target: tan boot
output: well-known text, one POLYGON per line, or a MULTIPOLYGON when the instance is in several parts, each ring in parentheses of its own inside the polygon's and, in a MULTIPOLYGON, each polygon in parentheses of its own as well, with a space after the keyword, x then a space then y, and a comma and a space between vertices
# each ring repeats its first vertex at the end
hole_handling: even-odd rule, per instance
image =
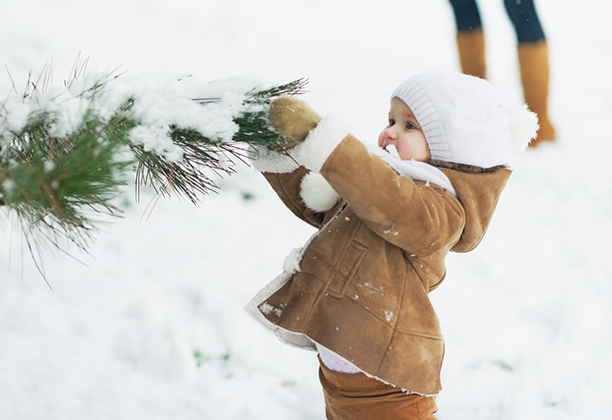
POLYGON ((463 73, 476 76, 484 79, 486 76, 485 45, 484 34, 482 28, 477 28, 470 31, 459 31, 456 36, 460 63, 463 73))
POLYGON ((549 68, 548 49, 545 39, 534 43, 519 43, 518 48, 518 58, 525 100, 531 110, 538 115, 540 128, 536 139, 531 142, 530 146, 535 146, 539 143, 545 141, 552 141, 556 138, 555 130, 548 117, 547 109, 549 88, 549 68))

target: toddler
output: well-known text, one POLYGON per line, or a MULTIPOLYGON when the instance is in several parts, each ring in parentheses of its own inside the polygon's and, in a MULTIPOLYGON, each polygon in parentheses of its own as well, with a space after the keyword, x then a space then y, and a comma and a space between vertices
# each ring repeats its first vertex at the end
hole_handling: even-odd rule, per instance
POLYGON ((360 420, 435 419, 435 397, 441 389, 440 372, 445 347, 438 320, 428 296, 446 277, 444 258, 449 251, 467 252, 475 248, 484 236, 501 193, 510 175, 513 141, 525 147, 537 130, 537 117, 525 107, 515 109, 509 116, 497 91, 486 80, 453 72, 429 71, 406 80, 392 93, 388 124, 378 138, 378 147, 359 142, 342 122, 331 114, 321 119, 307 104, 289 96, 274 100, 269 113, 272 124, 289 139, 287 154, 253 150, 252 161, 293 214, 318 229, 303 248, 286 258, 285 271, 257 295, 247 310, 288 344, 318 351, 327 420, 360 420))

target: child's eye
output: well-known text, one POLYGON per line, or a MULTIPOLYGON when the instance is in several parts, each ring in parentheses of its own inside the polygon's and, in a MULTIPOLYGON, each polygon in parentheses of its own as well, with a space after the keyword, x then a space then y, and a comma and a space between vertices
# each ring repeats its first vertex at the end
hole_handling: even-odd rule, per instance
POLYGON ((394 125, 395 124, 395 120, 393 119, 389 119, 388 122, 388 126, 390 127, 394 125))
POLYGON ((408 121, 407 123, 406 121, 406 129, 408 130, 417 129, 417 128, 412 122, 408 121))

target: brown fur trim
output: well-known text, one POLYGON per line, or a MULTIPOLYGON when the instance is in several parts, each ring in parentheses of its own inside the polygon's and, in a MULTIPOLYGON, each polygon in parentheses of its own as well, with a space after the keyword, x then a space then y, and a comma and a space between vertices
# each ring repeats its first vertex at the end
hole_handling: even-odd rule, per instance
POLYGON ((484 168, 472 165, 448 162, 437 160, 430 160, 426 162, 433 166, 437 167, 450 169, 468 173, 473 173, 477 174, 482 173, 491 173, 506 167, 505 165, 499 165, 488 168, 484 168))

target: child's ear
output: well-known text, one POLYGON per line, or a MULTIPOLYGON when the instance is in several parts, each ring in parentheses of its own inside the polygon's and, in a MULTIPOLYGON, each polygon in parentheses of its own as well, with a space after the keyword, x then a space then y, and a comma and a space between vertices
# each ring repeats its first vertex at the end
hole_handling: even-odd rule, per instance
POLYGON ((269 111, 269 116, 271 124, 284 136, 294 140, 296 143, 289 142, 284 147, 291 147, 303 141, 311 130, 315 128, 321 118, 308 104, 293 97, 279 97, 272 102, 269 111))

